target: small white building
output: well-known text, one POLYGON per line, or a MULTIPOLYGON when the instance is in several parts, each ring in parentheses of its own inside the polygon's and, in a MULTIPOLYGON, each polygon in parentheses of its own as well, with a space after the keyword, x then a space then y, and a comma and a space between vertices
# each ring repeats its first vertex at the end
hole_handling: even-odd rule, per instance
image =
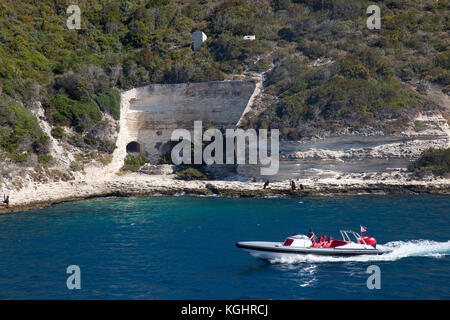
POLYGON ((194 51, 198 51, 197 50, 201 45, 201 44, 207 40, 207 38, 206 34, 201 31, 197 31, 193 33, 193 47, 194 51))
POLYGON ((256 39, 255 35, 246 35, 242 38, 247 41, 252 41, 256 39))

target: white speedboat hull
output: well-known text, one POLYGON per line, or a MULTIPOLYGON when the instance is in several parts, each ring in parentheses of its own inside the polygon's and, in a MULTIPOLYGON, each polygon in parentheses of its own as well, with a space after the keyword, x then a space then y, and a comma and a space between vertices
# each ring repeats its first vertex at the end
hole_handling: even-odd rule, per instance
POLYGON ((282 258, 289 258, 301 255, 314 255, 337 256, 375 255, 383 254, 381 251, 371 246, 355 245, 342 246, 337 248, 311 247, 305 247, 285 246, 280 242, 249 241, 250 242, 240 242, 236 243, 236 246, 246 251, 256 258, 267 260, 282 258))

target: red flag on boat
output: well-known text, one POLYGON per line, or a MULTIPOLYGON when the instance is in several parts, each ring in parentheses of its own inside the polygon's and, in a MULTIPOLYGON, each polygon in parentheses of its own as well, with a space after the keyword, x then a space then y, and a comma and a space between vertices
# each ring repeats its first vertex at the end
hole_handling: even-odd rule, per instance
POLYGON ((366 232, 366 227, 360 226, 361 230, 361 234, 363 232, 366 232))

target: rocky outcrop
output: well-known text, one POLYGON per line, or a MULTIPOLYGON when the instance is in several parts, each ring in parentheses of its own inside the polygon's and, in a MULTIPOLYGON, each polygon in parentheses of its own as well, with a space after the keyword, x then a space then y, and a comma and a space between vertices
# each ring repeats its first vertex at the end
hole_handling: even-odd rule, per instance
POLYGON ((140 173, 154 175, 169 175, 174 173, 174 165, 162 164, 164 165, 154 165, 147 163, 140 168, 138 172, 140 173))
MULTIPOLYGON (((78 200, 91 197, 118 196, 146 196, 169 195, 230 196, 249 197, 288 197, 319 196, 325 194, 389 193, 441 193, 450 191, 450 179, 441 178, 437 179, 431 177, 422 181, 414 180, 411 173, 400 172, 398 173, 383 173, 362 179, 360 174, 345 174, 338 178, 330 178, 317 181, 310 179, 301 181, 304 188, 291 191, 289 181, 283 181, 270 183, 269 187, 264 190, 262 182, 236 181, 183 181, 174 179, 166 175, 162 176, 132 173, 121 176, 114 175, 90 181, 86 181, 52 182, 40 185, 28 186, 13 194, 11 198, 10 208, 0 207, 0 213, 14 211, 43 206, 66 201, 78 200)), ((300 186, 299 181, 296 186, 300 186)))
MULTIPOLYGON (((359 173, 370 174, 386 172, 394 169, 405 170, 410 163, 419 157, 422 152, 429 148, 450 148, 450 130, 446 119, 438 112, 430 112, 418 115, 407 127, 403 132, 393 135, 385 135, 375 132, 371 134, 345 134, 337 136, 319 137, 306 139, 298 141, 281 141, 280 146, 280 169, 277 175, 269 178, 273 180, 281 180, 293 178, 309 179, 324 178, 332 176, 336 177, 345 173, 359 173)), ((254 166, 240 165, 237 170, 240 175, 262 178, 258 175, 259 169, 254 166)))

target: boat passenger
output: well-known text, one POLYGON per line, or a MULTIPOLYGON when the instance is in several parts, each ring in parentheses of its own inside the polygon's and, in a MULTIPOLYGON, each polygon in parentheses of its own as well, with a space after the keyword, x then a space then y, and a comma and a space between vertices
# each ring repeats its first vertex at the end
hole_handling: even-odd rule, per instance
POLYGON ((310 240, 313 241, 313 240, 315 236, 315 235, 312 230, 313 229, 309 229, 308 234, 309 235, 307 235, 310 240))

